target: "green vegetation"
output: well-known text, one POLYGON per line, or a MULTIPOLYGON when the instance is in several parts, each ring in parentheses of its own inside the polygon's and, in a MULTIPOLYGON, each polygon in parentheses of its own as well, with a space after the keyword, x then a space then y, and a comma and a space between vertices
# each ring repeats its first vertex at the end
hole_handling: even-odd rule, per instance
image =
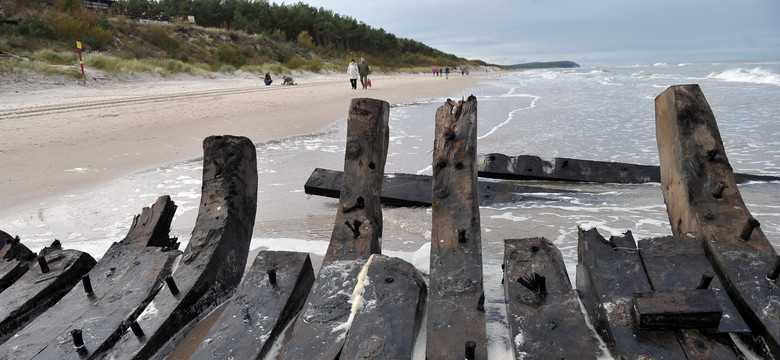
POLYGON ((51 6, 32 0, 2 0, 6 18, 16 21, 0 25, 0 52, 14 55, 0 58, 0 72, 25 70, 73 75, 78 59, 75 47, 77 41, 82 42, 85 66, 115 73, 149 72, 163 76, 180 72, 204 75, 216 71, 230 73, 240 70, 254 73, 304 71, 319 72, 328 70, 343 71, 350 59, 366 56, 375 70, 394 71, 413 71, 437 65, 464 65, 474 68, 486 63, 471 61, 447 54, 416 41, 397 37, 384 31, 321 8, 317 9, 302 3, 291 5, 270 4, 267 0, 118 0, 107 17, 82 7, 82 0, 55 0, 51 6), (187 24, 187 15, 194 15, 198 25, 187 24), (23 65, 23 59, 33 60, 34 65, 23 65), (165 21, 149 22, 150 14, 157 14, 152 18, 165 21))

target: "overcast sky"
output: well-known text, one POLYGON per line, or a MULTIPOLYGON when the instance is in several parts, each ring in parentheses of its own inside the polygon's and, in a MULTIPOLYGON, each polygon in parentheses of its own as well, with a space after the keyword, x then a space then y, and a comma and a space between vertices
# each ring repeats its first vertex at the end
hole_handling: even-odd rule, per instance
POLYGON ((582 65, 611 64, 636 64, 780 58, 780 0, 478 0, 302 0, 311 6, 325 8, 401 37, 417 40, 445 52, 469 59, 479 59, 496 64, 513 64, 538 61, 572 60, 582 65))

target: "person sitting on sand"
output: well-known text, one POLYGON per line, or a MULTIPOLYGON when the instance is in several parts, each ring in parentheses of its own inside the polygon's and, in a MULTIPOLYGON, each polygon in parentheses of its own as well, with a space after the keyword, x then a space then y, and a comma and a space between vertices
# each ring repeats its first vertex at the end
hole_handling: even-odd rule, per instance
POLYGON ((265 75, 264 81, 265 85, 269 85, 274 81, 271 78, 270 72, 267 72, 265 75))
POLYGON ((293 78, 289 75, 283 75, 283 85, 295 85, 294 81, 293 83, 293 78))

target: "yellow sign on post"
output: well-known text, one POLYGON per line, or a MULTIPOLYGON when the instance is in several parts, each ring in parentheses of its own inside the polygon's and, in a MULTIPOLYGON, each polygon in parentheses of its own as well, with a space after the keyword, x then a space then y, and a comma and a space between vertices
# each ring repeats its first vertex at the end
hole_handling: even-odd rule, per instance
POLYGON ((77 47, 78 49, 82 49, 82 45, 80 41, 76 41, 77 47))

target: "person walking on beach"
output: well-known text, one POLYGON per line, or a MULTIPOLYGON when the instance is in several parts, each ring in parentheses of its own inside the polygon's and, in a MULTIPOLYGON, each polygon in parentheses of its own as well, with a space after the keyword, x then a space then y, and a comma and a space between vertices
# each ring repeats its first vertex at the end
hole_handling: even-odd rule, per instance
POLYGON ((358 68, 356 64, 354 59, 353 58, 348 66, 347 71, 347 73, 348 77, 351 83, 352 89, 357 89, 357 80, 359 76, 358 68))
POLYGON ((271 78, 270 72, 267 72, 265 75, 264 82, 266 86, 270 85, 273 81, 271 78))
POLYGON ((367 89, 368 79, 368 75, 370 74, 370 70, 369 66, 364 57, 361 57, 361 62, 357 65, 361 83, 363 89, 367 89))
POLYGON ((450 70, 448 66, 446 66, 445 69, 445 78, 448 79, 448 77, 450 70))

